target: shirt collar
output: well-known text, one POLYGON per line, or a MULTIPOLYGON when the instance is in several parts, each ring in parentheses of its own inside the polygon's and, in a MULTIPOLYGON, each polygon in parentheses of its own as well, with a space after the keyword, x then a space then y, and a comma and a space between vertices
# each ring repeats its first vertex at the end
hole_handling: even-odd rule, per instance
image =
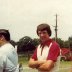
POLYGON ((43 48, 46 44, 48 47, 53 40, 52 39, 48 39, 46 42, 42 43, 41 44, 41 45, 43 48))

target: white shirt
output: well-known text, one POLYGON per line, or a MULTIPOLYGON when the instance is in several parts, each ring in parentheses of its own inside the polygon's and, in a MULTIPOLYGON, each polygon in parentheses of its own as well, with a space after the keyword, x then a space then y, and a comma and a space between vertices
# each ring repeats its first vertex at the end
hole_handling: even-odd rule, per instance
POLYGON ((2 72, 4 71, 2 70, 6 70, 3 72, 11 72, 16 72, 18 63, 18 57, 17 53, 15 49, 10 43, 6 43, 6 44, 0 47, 0 72, 2 72))

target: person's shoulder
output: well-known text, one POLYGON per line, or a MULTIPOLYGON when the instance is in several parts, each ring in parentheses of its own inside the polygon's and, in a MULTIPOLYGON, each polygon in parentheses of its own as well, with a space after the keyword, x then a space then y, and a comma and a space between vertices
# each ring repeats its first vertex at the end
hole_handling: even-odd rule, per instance
POLYGON ((6 45, 10 48, 14 48, 15 47, 11 44, 9 43, 6 45))
POLYGON ((57 49, 61 49, 60 48, 59 44, 55 41, 52 41, 52 44, 53 48, 57 49))
POLYGON ((60 45, 55 41, 54 40, 52 41, 53 45, 58 46, 60 45))
POLYGON ((15 49, 10 43, 9 43, 7 43, 4 49, 6 48, 6 51, 4 51, 9 53, 16 50, 15 49))

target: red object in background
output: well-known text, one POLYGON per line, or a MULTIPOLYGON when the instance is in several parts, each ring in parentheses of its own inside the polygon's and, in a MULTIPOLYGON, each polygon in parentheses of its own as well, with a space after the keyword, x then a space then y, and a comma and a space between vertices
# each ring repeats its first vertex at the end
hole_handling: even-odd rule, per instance
POLYGON ((69 48, 61 48, 61 60, 70 61, 72 61, 72 54, 69 48))
POLYGON ((64 55, 70 53, 70 52, 69 48, 61 48, 61 54, 64 55))

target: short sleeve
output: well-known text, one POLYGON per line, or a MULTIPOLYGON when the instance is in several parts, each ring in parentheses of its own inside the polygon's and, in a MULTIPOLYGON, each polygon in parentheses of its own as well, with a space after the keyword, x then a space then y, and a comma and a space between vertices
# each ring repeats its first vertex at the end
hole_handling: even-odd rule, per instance
POLYGON ((47 59, 47 60, 51 60, 56 61, 58 56, 60 55, 60 48, 58 44, 57 43, 53 43, 53 44, 50 49, 49 52, 47 59))

